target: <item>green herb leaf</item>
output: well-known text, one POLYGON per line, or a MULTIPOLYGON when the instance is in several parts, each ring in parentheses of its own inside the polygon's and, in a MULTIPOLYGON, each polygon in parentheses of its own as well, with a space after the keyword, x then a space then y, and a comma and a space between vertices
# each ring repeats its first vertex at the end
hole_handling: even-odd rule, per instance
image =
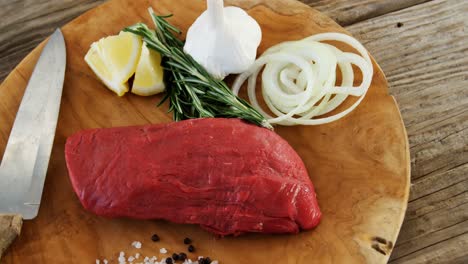
POLYGON ((183 51, 183 42, 177 38, 174 34, 181 34, 180 30, 165 20, 173 15, 160 16, 156 15, 150 7, 149 11, 154 23, 156 27, 155 31, 150 30, 146 24, 138 23, 123 30, 141 36, 148 47, 160 53, 163 56, 162 65, 165 71, 166 84, 166 94, 159 105, 169 98, 170 104, 169 110, 173 112, 173 118, 177 121, 192 118, 215 117, 236 118, 240 118, 257 125, 272 129, 272 127, 267 121, 264 116, 255 109, 244 100, 234 95, 224 82, 214 78, 197 62, 188 54, 183 51))

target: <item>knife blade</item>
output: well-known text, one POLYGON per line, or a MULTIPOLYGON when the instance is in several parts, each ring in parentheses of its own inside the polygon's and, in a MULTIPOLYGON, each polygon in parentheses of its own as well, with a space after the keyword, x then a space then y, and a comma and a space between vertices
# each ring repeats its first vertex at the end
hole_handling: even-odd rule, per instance
POLYGON ((42 52, 26 88, 10 134, 0 167, 0 214, 11 215, 20 215, 25 219, 32 219, 37 216, 41 199, 43 187, 53 144, 61 100, 66 62, 66 52, 64 39, 61 30, 57 29, 49 39, 42 52))

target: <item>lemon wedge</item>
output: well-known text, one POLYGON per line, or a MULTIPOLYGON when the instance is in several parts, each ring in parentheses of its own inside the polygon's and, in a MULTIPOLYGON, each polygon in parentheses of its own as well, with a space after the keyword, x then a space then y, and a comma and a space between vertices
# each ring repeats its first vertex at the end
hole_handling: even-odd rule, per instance
POLYGON ((149 96, 154 95, 161 92, 165 89, 163 78, 163 69, 161 65, 161 56, 158 52, 151 50, 144 43, 141 48, 141 55, 136 69, 135 76, 131 92, 138 95, 143 96, 149 96))
POLYGON ((135 72, 141 52, 142 42, 141 37, 129 32, 120 32, 119 35, 103 38, 92 44, 90 49, 84 59, 94 72, 108 88, 120 96, 123 96, 129 89, 127 81, 135 72))

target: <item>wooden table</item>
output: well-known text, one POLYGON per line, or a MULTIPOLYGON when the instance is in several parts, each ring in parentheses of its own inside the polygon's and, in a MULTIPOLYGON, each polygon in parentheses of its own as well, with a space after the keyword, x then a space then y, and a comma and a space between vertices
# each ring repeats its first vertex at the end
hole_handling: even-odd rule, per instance
MULTIPOLYGON (((468 263, 468 72, 468 1, 460 0, 301 0, 305 3, 329 15, 355 35, 370 51, 382 67, 389 81, 391 94, 395 96, 401 110, 408 133, 411 153, 412 182, 410 201, 405 221, 389 263, 468 263)), ((89 9, 100 4, 104 0, 0 0, 0 80, 4 79, 21 59, 54 30, 89 9)))

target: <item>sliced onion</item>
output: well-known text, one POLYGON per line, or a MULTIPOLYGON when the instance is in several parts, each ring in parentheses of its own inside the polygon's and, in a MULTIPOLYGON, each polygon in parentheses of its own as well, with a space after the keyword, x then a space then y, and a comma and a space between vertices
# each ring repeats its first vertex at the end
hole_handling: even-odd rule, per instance
POLYGON ((311 36, 302 40, 285 42, 281 43, 270 48, 245 72, 238 76, 232 88, 233 92, 237 95, 244 82, 248 80, 248 96, 252 106, 265 116, 270 124, 291 125, 317 125, 332 122, 341 118, 355 109, 365 97, 371 83, 373 74, 373 65, 367 51, 356 39, 341 33, 324 33, 311 36), (275 116, 271 116, 261 108, 256 97, 256 80, 262 69, 262 96, 267 106, 275 116), (334 110, 350 96, 359 97, 355 103, 341 112, 331 116, 322 118, 315 118, 334 110), (341 51, 334 46, 320 41, 339 41, 347 44, 359 52, 359 55, 354 53, 341 51), (354 76, 352 65, 356 66, 361 72, 363 77, 360 86, 353 86, 354 76), (340 71, 342 78, 341 84, 337 85, 336 74, 337 67, 340 71))

